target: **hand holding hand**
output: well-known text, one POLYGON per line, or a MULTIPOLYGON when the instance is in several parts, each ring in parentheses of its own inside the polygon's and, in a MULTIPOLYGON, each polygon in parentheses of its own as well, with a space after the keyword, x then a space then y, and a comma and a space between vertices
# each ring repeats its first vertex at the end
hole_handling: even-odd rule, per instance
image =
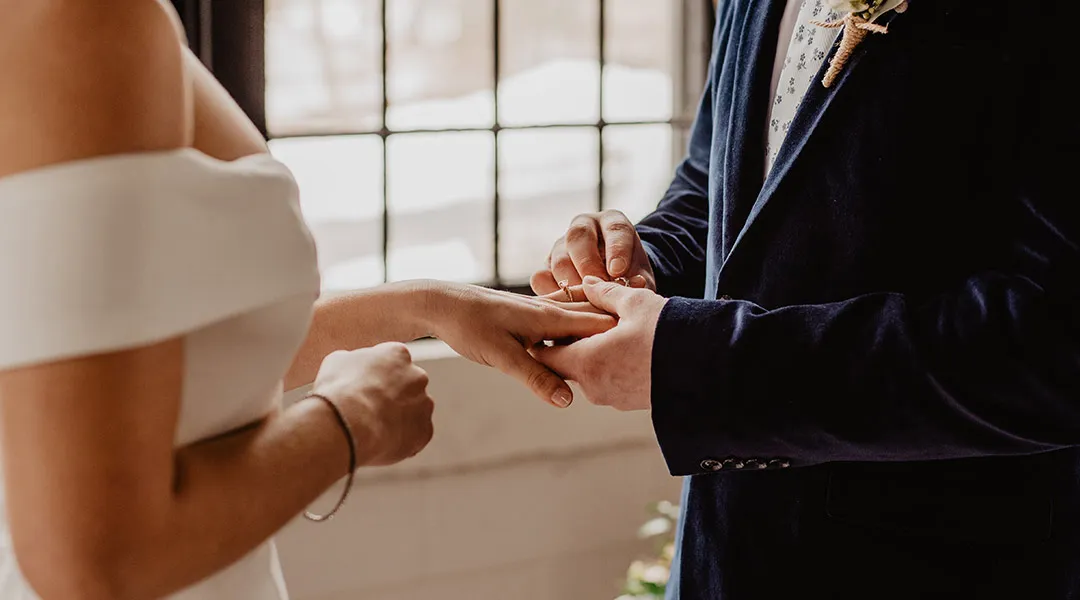
POLYGON ((579 286, 587 275, 606 280, 623 277, 634 287, 645 287, 651 290, 656 290, 656 283, 651 264, 635 228, 623 213, 613 210, 603 212, 579 215, 572 222, 565 236, 557 240, 547 260, 546 267, 533 275, 530 285, 537 294, 561 301, 568 300, 560 288, 560 281, 570 286, 579 286))
POLYGON ((595 404, 611 406, 620 410, 643 410, 651 408, 651 362, 655 329, 662 310, 668 300, 647 289, 637 289, 603 281, 594 277, 585 277, 583 291, 589 301, 597 307, 618 316, 618 324, 611 330, 564 346, 540 347, 531 352, 536 359, 565 378, 579 383, 590 401, 595 404))
POLYGON ((387 343, 366 349, 334 352, 324 359, 312 391, 335 401, 355 432, 359 466, 384 466, 394 464, 417 454, 428 444, 433 435, 432 418, 434 403, 427 393, 428 375, 414 363, 405 344, 387 343))
POLYGON ((607 331, 615 325, 615 319, 586 302, 566 304, 478 287, 439 282, 431 284, 430 333, 445 342, 461 355, 479 364, 496 368, 518 379, 543 400, 559 407, 569 406, 573 399, 572 392, 564 380, 529 355, 529 349, 548 340, 579 339, 607 331))

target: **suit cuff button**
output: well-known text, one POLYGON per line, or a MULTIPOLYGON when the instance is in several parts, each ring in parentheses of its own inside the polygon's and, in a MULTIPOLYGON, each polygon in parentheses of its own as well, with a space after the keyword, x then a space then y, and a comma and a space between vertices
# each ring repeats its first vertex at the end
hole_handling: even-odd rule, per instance
POLYGON ((706 459, 701 461, 700 466, 702 470, 707 471, 714 472, 722 470, 725 466, 720 461, 713 459, 706 459))
POLYGON ((732 457, 733 458, 728 458, 723 461, 723 468, 726 469, 740 470, 745 468, 745 464, 742 460, 732 457))
POLYGON ((768 462, 767 467, 775 469, 788 469, 791 465, 790 461, 786 459, 773 459, 768 462))
POLYGON ((768 468, 768 463, 764 460, 753 458, 746 460, 746 468, 751 469, 756 469, 760 470, 768 468))

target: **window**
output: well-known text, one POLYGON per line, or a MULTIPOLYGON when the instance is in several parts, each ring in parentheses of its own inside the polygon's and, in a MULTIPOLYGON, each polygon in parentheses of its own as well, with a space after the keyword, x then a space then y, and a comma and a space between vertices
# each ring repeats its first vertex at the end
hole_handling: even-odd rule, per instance
POLYGON ((711 0, 282 0, 178 1, 193 45, 268 136, 272 152, 292 168, 301 185, 303 210, 316 239, 326 289, 352 289, 400 279, 429 277, 511 288, 523 286, 575 214, 614 207, 637 219, 653 208, 670 180, 673 165, 683 146, 705 70, 711 0))

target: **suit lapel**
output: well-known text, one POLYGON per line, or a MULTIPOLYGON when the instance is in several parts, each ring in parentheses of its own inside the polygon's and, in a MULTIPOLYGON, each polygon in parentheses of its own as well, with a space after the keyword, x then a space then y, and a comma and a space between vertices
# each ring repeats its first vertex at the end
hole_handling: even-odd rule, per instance
MULTIPOLYGON (((867 52, 881 41, 871 36, 855 52, 831 88, 824 88, 821 81, 837 48, 836 44, 812 83, 797 112, 771 171, 763 184, 754 190, 756 198, 747 204, 752 205, 717 277, 719 281, 733 254, 740 245, 745 245, 744 239, 764 209, 774 198, 777 191, 787 178, 794 164, 802 159, 802 151, 812 136, 835 97, 841 93, 867 52)), ((751 173, 729 172, 729 179, 748 180, 757 175, 760 182, 764 167, 764 150, 762 145, 765 134, 765 117, 761 116, 760 122, 748 123, 753 129, 746 137, 742 151, 735 151, 735 155, 748 153, 755 156, 745 158, 741 170, 751 169, 751 173), (750 144, 755 138, 758 143, 750 144)), ((771 81, 771 63, 768 73, 763 73, 763 67, 759 64, 753 77, 765 77, 766 95, 771 81)), ((743 114, 765 114, 764 109, 745 106, 743 114)), ((897 13, 888 13, 877 22, 886 26, 897 13)), ((763 104, 762 98, 758 97, 748 101, 763 104)), ((738 187, 740 193, 747 193, 750 188, 738 187)), ((739 163, 731 162, 731 167, 739 167, 739 163)), ((774 44, 778 34, 774 33, 772 37, 774 44)), ((773 27, 780 28, 778 19, 773 27)))
MULTIPOLYGON (((769 94, 781 20, 787 0, 743 0, 742 12, 744 19, 736 53, 737 59, 733 70, 735 79, 731 94, 732 102, 729 115, 727 145, 725 155, 723 190, 725 210, 724 219, 724 231, 737 231, 746 218, 762 186, 765 164, 766 123, 770 101, 769 94)), ((729 239, 724 248, 726 254, 730 247, 729 239)))

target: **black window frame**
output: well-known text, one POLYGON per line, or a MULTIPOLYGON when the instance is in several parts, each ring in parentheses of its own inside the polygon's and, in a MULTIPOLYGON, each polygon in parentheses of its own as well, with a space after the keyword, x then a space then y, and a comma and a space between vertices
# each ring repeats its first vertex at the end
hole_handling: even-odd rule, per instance
MULTIPOLYGON (((488 287, 531 294, 527 284, 503 280, 500 271, 500 193, 499 136, 502 131, 565 128, 597 130, 598 173, 597 210, 605 210, 604 159, 604 131, 609 126, 669 125, 685 139, 693 116, 685 110, 676 110, 670 119, 606 122, 603 111, 605 87, 601 76, 599 95, 599 119, 595 122, 582 122, 505 126, 500 124, 498 95, 501 78, 502 0, 492 0, 492 31, 494 115, 493 123, 490 127, 389 129, 386 118, 389 106, 387 79, 389 47, 387 36, 387 3, 393 0, 380 0, 382 38, 381 43, 382 111, 380 128, 376 130, 313 131, 309 133, 292 133, 271 138, 266 121, 265 18, 265 0, 172 0, 184 23, 189 45, 233 97, 266 139, 345 135, 378 135, 382 141, 383 196, 381 257, 384 281, 389 281, 390 210, 387 177, 387 141, 391 136, 421 133, 488 132, 492 134, 494 146, 493 240, 493 281, 474 282, 488 287)), ((691 0, 707 6, 699 12, 706 17, 695 34, 704 41, 702 54, 707 54, 715 17, 713 0, 691 0)), ((579 0, 597 2, 599 7, 598 56, 601 74, 606 64, 607 0, 579 0)), ((683 74, 682 79, 697 80, 702 73, 683 74)), ((655 0, 661 3, 678 0, 655 0)))

